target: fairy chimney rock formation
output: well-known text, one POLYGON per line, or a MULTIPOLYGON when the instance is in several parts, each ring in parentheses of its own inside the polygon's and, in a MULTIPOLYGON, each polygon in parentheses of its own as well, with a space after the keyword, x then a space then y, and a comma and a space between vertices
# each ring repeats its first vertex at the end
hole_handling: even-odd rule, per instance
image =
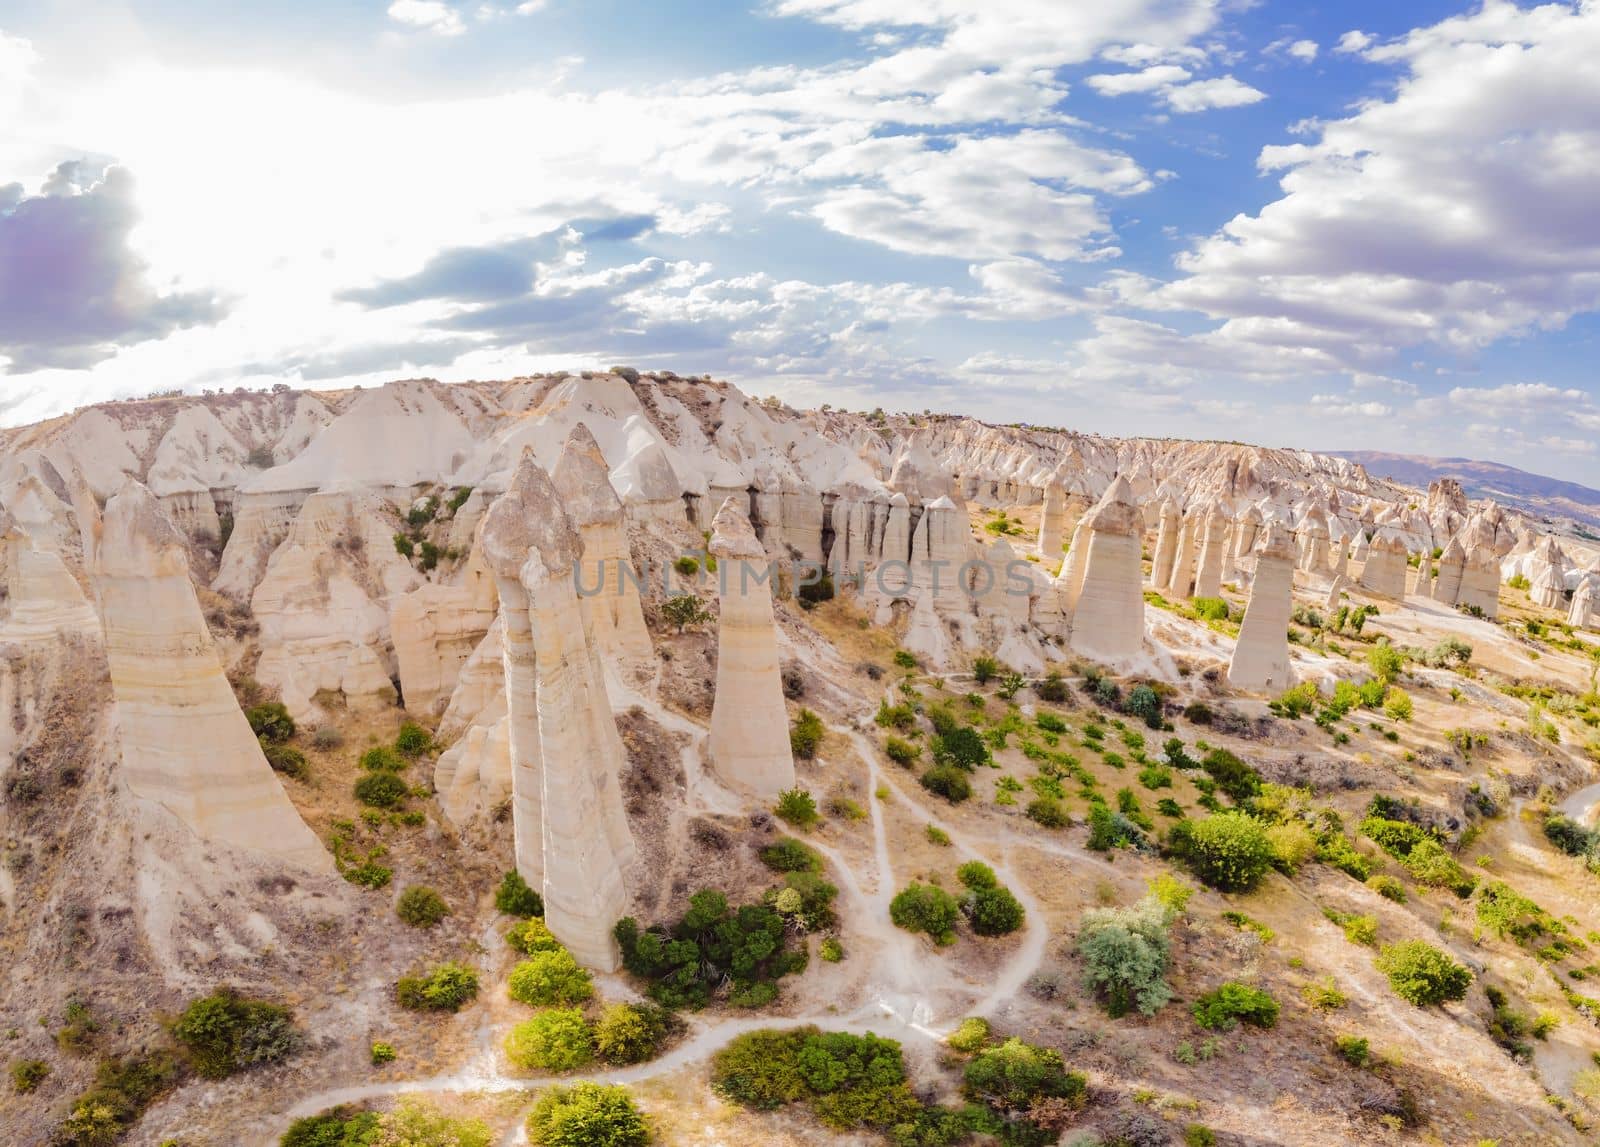
POLYGON ((1160 516, 1151 573, 1151 585, 1159 590, 1170 583, 1175 562, 1181 524, 1181 515, 1175 502, 1170 498, 1164 498, 1160 507, 1160 516))
POLYGON ((623 872, 636 853, 622 805, 620 783, 623 754, 585 618, 572 583, 573 567, 582 557, 582 540, 531 449, 525 449, 507 491, 489 509, 482 532, 483 550, 501 591, 511 740, 513 812, 518 868, 527 880, 537 873, 545 900, 547 925, 581 962, 609 972, 620 963, 611 928, 629 907, 623 872))
POLYGON ((1287 636, 1292 607, 1292 592, 1296 553, 1293 536, 1282 523, 1275 521, 1266 526, 1264 542, 1256 556, 1255 574, 1248 603, 1228 671, 1229 682, 1237 688, 1265 692, 1281 691, 1293 684, 1287 636))
POLYGON ((1035 551, 1045 563, 1052 566, 1060 559, 1065 535, 1066 489, 1062 473, 1058 468, 1050 477, 1045 486, 1041 516, 1041 523, 1035 551))
POLYGON ((1102 661, 1126 660, 1137 655, 1142 647, 1144 627, 1141 550, 1142 518, 1128 478, 1118 475, 1081 524, 1087 536, 1081 561, 1082 577, 1073 608, 1070 647, 1078 653, 1102 661))
POLYGON ((557 492, 583 539, 583 552, 579 570, 580 606, 588 614, 597 648, 604 657, 646 662, 653 657, 653 647, 646 627, 637 584, 630 575, 633 571, 624 524, 624 508, 609 480, 609 470, 595 437, 581 421, 570 432, 552 477, 557 492))
POLYGON ((796 784, 782 687, 767 557, 736 497, 727 498, 713 519, 710 551, 717 559, 720 602, 717 675, 709 741, 710 759, 718 775, 729 785, 765 803, 796 784))
POLYGON ((1229 522, 1225 508, 1219 502, 1213 501, 1204 517, 1199 538, 1198 554, 1193 591, 1195 597, 1216 597, 1220 595, 1226 557, 1229 522))
POLYGON ((1407 574, 1407 551, 1404 541, 1389 528, 1383 528, 1369 544, 1359 581, 1364 590, 1375 595, 1402 600, 1405 594, 1407 574))
POLYGON ((1443 604, 1453 606, 1460 601, 1467 556, 1459 538, 1452 538, 1440 556, 1437 577, 1432 580, 1432 598, 1443 604))
POLYGON ((204 840, 272 856, 316 873, 333 871, 330 856, 300 817, 268 763, 228 683, 190 579, 186 542, 147 488, 130 477, 98 516, 86 488, 78 498, 87 560, 95 583, 120 736, 123 777, 134 797, 160 804, 204 840))

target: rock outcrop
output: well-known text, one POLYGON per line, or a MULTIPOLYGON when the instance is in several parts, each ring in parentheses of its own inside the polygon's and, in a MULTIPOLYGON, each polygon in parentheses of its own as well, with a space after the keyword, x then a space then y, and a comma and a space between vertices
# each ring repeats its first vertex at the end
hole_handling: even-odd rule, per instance
POLYGON ((1212 503, 1202 522, 1193 592, 1195 597, 1219 597, 1228 555, 1227 545, 1230 521, 1223 505, 1219 501, 1212 503))
POLYGON ((597 441, 586 425, 578 422, 569 435, 551 479, 583 541, 583 554, 577 576, 580 608, 586 613, 597 651, 606 664, 650 662, 654 651, 646 626, 626 535, 623 504, 610 483, 607 466, 597 441))
POLYGON ((1264 539, 1256 555, 1254 577, 1248 604, 1228 670, 1228 680, 1237 688, 1261 692, 1279 692, 1294 684, 1287 635, 1292 609, 1292 595, 1296 556, 1293 536, 1282 523, 1274 521, 1266 527, 1264 539))
POLYGON ((710 551, 718 560, 717 576, 720 602, 717 675, 708 749, 713 766, 724 783, 764 803, 796 783, 782 688, 767 555, 736 497, 726 499, 713 519, 710 551))
POLYGON ((114 697, 123 776, 133 796, 162 806, 202 839, 277 858, 312 872, 332 872, 331 858, 297 813, 271 769, 225 677, 190 579, 185 540, 144 485, 129 479, 99 515, 87 490, 79 500, 86 559, 95 587, 114 697))
POLYGON ((517 868, 528 881, 542 886, 548 926, 582 963, 610 972, 620 960, 610 929, 626 912, 629 899, 623 875, 635 852, 619 792, 623 752, 572 580, 572 567, 581 557, 581 539, 531 450, 524 452, 506 492, 490 506, 481 532, 485 558, 496 579, 503 611, 517 868))
POLYGON ((1153 554, 1151 576, 1151 585, 1159 590, 1170 585, 1175 564, 1181 524, 1181 514, 1175 502, 1167 497, 1161 502, 1155 550, 1153 554))
POLYGON ((1094 508, 1084 518, 1082 524, 1087 535, 1082 562, 1082 578, 1072 613, 1070 647, 1080 654, 1103 661, 1124 662, 1140 654, 1144 636, 1144 603, 1142 589, 1141 539, 1143 522, 1130 482, 1120 476, 1113 481, 1094 508))

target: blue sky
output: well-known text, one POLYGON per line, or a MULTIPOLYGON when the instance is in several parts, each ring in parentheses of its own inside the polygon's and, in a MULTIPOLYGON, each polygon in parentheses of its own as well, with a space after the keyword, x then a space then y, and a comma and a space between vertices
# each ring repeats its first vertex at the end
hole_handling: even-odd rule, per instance
POLYGON ((1590 207, 1600 159, 1600 5, 1296 4, 1234 0, 715 0, 378 0, 243 6, 85 0, 0 0, 0 419, 26 421, 93 399, 169 388, 370 384, 394 377, 484 378, 624 362, 713 375, 802 404, 949 410, 1110 433, 1234 438, 1274 445, 1475 456, 1600 485, 1600 398, 1592 372, 1600 295, 1600 220, 1590 207))

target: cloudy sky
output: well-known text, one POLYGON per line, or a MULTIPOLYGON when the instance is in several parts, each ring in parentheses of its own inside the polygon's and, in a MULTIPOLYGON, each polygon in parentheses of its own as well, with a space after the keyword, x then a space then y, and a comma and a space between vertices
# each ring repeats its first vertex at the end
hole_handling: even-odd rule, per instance
POLYGON ((481 378, 621 362, 713 375, 802 404, 949 410, 1091 430, 1481 457, 1600 485, 1600 210, 1600 1, 1548 5, 1198 0, 302 0, 244 6, 159 0, 0 0, 0 421, 29 421, 93 399, 162 389, 481 378))

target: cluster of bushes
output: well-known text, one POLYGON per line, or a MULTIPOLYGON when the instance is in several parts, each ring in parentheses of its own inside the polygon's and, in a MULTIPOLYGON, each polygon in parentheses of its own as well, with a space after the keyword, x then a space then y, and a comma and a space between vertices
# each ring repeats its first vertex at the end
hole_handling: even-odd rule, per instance
POLYGON ((246 710, 246 718, 262 749, 263 753, 273 770, 296 779, 305 780, 310 776, 304 753, 288 743, 296 732, 296 725, 283 702, 271 701, 255 705, 246 710))
POLYGON ((1165 721, 1163 699, 1156 687, 1148 683, 1137 684, 1124 697, 1115 681, 1098 670, 1091 668, 1085 671, 1082 686, 1084 690, 1100 706, 1138 718, 1151 729, 1170 729, 1170 724, 1165 721))
POLYGON ((1470 971, 1450 958, 1445 952, 1421 940, 1411 940, 1383 947, 1376 961, 1376 967, 1386 975, 1393 990, 1402 998, 1419 1007, 1464 999, 1473 977, 1470 971))
POLYGON ((1587 868, 1592 872, 1600 872, 1600 831, 1589 829, 1573 819, 1558 813, 1546 817, 1543 826, 1544 834, 1558 849, 1569 856, 1582 857, 1587 868))
POLYGON ((560 1072, 585 1067, 597 1058, 615 1067, 636 1064, 655 1058, 667 1040, 682 1030, 682 1022, 668 1009, 649 1003, 616 1003, 605 1008, 591 1024, 580 1006, 552 1006, 513 1026, 504 1044, 509 1059, 522 1069, 560 1072))
POLYGON ((912 932, 926 933, 943 947, 956 941, 955 927, 960 918, 960 905, 951 894, 936 886, 913 881, 893 897, 890 906, 890 919, 896 926, 912 932))
POLYGON ((729 1002, 742 1007, 762 1007, 777 998, 779 979, 804 968, 808 958, 804 947, 789 948, 789 922, 801 928, 825 929, 835 922, 830 904, 838 891, 811 871, 789 871, 782 890, 769 893, 771 902, 732 907, 722 893, 710 889, 694 894, 683 917, 676 924, 641 929, 631 916, 619 921, 614 930, 628 972, 647 982, 650 997, 669 1008, 702 1008, 726 982, 729 1002))
POLYGON ((1195 820, 1181 820, 1168 832, 1168 849, 1180 859, 1205 883, 1222 891, 1239 892, 1252 890, 1273 866, 1276 858, 1273 846, 1262 823, 1244 812, 1230 811, 1195 820))
POLYGON ((57 1126, 50 1139, 53 1147, 97 1147, 116 1142, 132 1129, 149 1106, 176 1086, 184 1076, 184 1065, 169 1052, 158 1050, 128 1058, 102 1060, 97 1068, 94 1083, 73 1100, 64 1119, 57 1126))
POLYGON ((371 747, 362 754, 359 761, 364 773, 354 784, 354 795, 362 804, 378 809, 401 808, 412 791, 401 775, 411 759, 433 748, 432 737, 425 728, 413 722, 406 722, 402 726, 392 746, 380 745, 371 747))
POLYGON ((838 1131, 872 1130, 891 1142, 912 1147, 942 1147, 981 1134, 1026 1147, 1053 1142, 1088 1099, 1085 1077, 1066 1070, 1058 1053, 1014 1039, 986 1047, 986 1024, 976 1039, 962 1046, 972 1053, 964 1068, 963 1093, 968 1102, 960 1107, 933 1106, 920 1100, 907 1083, 900 1044, 871 1034, 825 1033, 814 1027, 749 1032, 728 1043, 713 1059, 712 1086, 723 1098, 750 1109, 768 1111, 803 1102, 823 1124, 838 1131))
POLYGON ((961 901, 961 908, 976 935, 997 936, 1009 934, 1021 927, 1025 919, 1025 909, 1010 890, 999 883, 993 870, 982 862, 974 860, 963 864, 957 870, 958 878, 967 890, 961 901))
POLYGON ((378 862, 387 855, 387 848, 380 840, 364 851, 356 847, 353 837, 358 827, 353 821, 337 818, 331 822, 329 845, 338 871, 347 881, 371 889, 386 887, 393 875, 392 869, 378 862))
POLYGON ((225 989, 190 1003, 172 1026, 172 1034, 184 1049, 195 1072, 206 1079, 220 1079, 257 1066, 281 1062, 301 1047, 305 1038, 295 1026, 291 1009, 278 1004, 250 999, 225 989))
MULTIPOLYGON (((1375 813, 1362 820, 1360 831, 1405 867, 1418 882, 1426 886, 1448 888, 1463 899, 1471 895, 1477 881, 1447 852, 1435 831, 1411 822, 1375 813)), ((1381 805, 1379 797, 1373 802, 1379 812, 1392 811, 1393 805, 1381 805)))
POLYGON ((403 977, 396 983, 396 1002, 409 1010, 455 1012, 477 997, 479 989, 478 975, 471 967, 455 962, 445 962, 418 976, 403 977))
POLYGON ((1271 1028, 1275 1026, 1279 1015, 1279 1005, 1267 992, 1236 982, 1226 982, 1200 996, 1193 1005, 1192 1014, 1201 1027, 1211 1030, 1230 1030, 1240 1022, 1260 1028, 1271 1028))
POLYGON ((487 1124, 477 1118, 449 1116, 423 1100, 408 1097, 400 1100, 393 1112, 379 1113, 341 1106, 314 1116, 296 1120, 279 1141, 280 1147, 363 1147, 370 1144, 447 1144, 451 1147, 489 1147, 496 1139, 487 1124))

